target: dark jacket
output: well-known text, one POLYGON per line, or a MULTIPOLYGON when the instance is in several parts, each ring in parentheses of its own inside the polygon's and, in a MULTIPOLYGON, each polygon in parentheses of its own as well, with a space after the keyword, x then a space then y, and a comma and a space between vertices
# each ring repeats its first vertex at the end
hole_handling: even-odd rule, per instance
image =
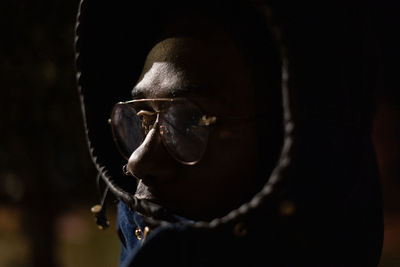
MULTIPOLYGON (((299 1, 251 1, 256 16, 263 16, 275 34, 281 48, 284 139, 280 158, 272 172, 266 176, 264 187, 252 200, 223 217, 207 222, 194 222, 171 215, 162 207, 134 198, 135 184, 121 172, 122 162, 112 141, 112 136, 107 122, 113 103, 130 98, 130 91, 139 76, 146 54, 154 43, 154 39, 165 14, 178 14, 183 4, 172 1, 148 2, 124 1, 95 1, 81 0, 76 31, 76 58, 83 113, 91 153, 100 175, 112 192, 121 202, 119 209, 119 229, 124 248, 123 257, 127 266, 376 266, 380 260, 383 238, 383 228, 380 185, 376 160, 371 138, 374 92, 378 79, 378 53, 374 34, 373 3, 364 1, 337 1, 310 3, 299 1), (150 230, 142 245, 134 235, 137 225, 143 229, 148 225, 150 230)), ((218 1, 207 3, 203 0, 201 4, 213 9, 218 1)), ((226 13, 234 2, 225 0, 226 13)))

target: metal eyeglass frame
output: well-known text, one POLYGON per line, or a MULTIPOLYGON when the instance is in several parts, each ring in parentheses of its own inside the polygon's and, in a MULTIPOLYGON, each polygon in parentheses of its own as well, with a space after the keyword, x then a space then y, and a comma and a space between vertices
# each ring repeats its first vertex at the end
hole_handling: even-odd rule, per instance
MULTIPOLYGON (((136 99, 123 102, 119 102, 115 104, 112 110, 111 117, 112 117, 115 110, 115 106, 119 104, 131 104, 151 102, 171 102, 186 101, 194 105, 202 112, 203 112, 201 108, 196 104, 186 98, 182 97, 175 98, 158 98, 140 99, 136 99)), ((199 123, 199 126, 208 127, 216 124, 218 120, 225 119, 239 119, 237 120, 246 119, 250 119, 255 117, 255 115, 231 116, 223 116, 207 115, 203 113, 203 114, 199 123)), ((157 115, 155 122, 151 124, 147 121, 142 120, 143 140, 151 129, 158 125, 159 119, 159 114, 163 112, 163 110, 156 110, 153 112, 144 110, 140 110, 137 114, 139 116, 152 116, 157 115), (147 123, 147 125, 143 124, 147 123)), ((111 126, 114 142, 121 155, 127 160, 130 158, 125 156, 118 144, 118 143, 114 128, 112 125, 112 119, 109 117, 108 122, 111 126)), ((182 164, 187 165, 195 165, 200 161, 202 157, 196 161, 188 162, 183 161, 179 159, 171 153, 169 153, 175 160, 182 164)), ((159 130, 159 133, 162 137, 163 132, 159 130)))

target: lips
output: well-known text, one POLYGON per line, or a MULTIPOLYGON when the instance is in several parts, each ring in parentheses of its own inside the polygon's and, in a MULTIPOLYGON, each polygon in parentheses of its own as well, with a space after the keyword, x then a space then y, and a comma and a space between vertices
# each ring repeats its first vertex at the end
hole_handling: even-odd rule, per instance
POLYGON ((157 187, 157 186, 160 182, 160 180, 165 180, 162 178, 160 178, 154 175, 146 175, 141 179, 142 183, 146 185, 146 186, 153 187, 157 187))
POLYGON ((177 179, 177 176, 175 172, 168 170, 163 171, 159 170, 161 171, 152 172, 148 174, 139 176, 138 178, 147 186, 156 188, 164 186, 168 184, 177 179))
POLYGON ((145 199, 162 205, 166 201, 165 196, 166 192, 172 191, 171 190, 170 186, 174 184, 170 181, 176 180, 175 176, 161 176, 147 175, 140 179, 134 196, 140 199, 145 199))

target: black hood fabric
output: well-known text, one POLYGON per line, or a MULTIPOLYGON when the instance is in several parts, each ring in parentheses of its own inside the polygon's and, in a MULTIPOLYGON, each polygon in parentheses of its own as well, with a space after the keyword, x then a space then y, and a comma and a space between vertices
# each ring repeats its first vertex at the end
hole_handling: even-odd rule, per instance
MULTIPOLYGON (((151 255, 154 248, 171 261, 173 252, 169 251, 171 236, 176 244, 192 244, 189 250, 194 251, 206 243, 207 251, 215 250, 216 265, 252 265, 260 260, 262 266, 376 266, 380 259, 383 237, 383 227, 379 176, 371 138, 374 92, 379 80, 378 55, 374 33, 373 1, 321 1, 316 3, 297 1, 250 1, 245 3, 266 25, 280 49, 282 68, 282 97, 284 137, 280 157, 272 173, 266 174, 264 187, 248 202, 224 216, 207 222, 189 222, 178 229, 162 219, 162 208, 134 198, 135 186, 131 177, 123 175, 121 169, 125 163, 119 155, 112 140, 112 134, 107 122, 113 105, 122 100, 130 99, 130 92, 139 77, 146 55, 154 44, 166 16, 177 15, 185 9, 229 11, 238 1, 150 1, 105 1, 81 0, 76 30, 76 58, 78 83, 90 151, 96 167, 113 194, 130 208, 144 214, 153 225, 170 225, 168 231, 153 240, 153 245, 144 246, 142 255, 151 255)), ((237 18, 246 26, 246 16, 237 18)), ((151 261, 143 256, 143 263, 151 261)))

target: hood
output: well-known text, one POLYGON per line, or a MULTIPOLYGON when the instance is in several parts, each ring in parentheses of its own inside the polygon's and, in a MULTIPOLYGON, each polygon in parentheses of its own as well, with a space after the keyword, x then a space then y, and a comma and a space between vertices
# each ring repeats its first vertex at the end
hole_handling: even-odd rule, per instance
MULTIPOLYGON (((130 91, 139 77, 145 57, 154 43, 166 10, 179 13, 179 10, 190 7, 177 3, 170 2, 165 6, 161 3, 157 6, 153 3, 149 5, 143 4, 126 4, 110 7, 101 1, 95 4, 88 1, 82 1, 80 6, 76 31, 76 60, 78 68, 78 76, 79 88, 90 150, 95 165, 101 176, 114 194, 135 210, 140 210, 145 214, 149 214, 152 204, 141 201, 133 197, 136 188, 131 178, 123 175, 121 169, 124 164, 124 160, 119 160, 120 156, 112 141, 112 135, 107 121, 113 105, 122 99, 128 99, 130 91)), ((284 118, 282 118, 285 130, 285 137, 280 160, 271 175, 264 189, 239 210, 243 212, 249 208, 257 206, 259 202, 274 195, 279 184, 284 170, 290 161, 290 153, 293 141, 294 123, 290 106, 288 82, 289 78, 288 61, 282 44, 282 87, 284 118)), ((279 29, 272 24, 269 7, 258 4, 254 6, 254 11, 265 17, 265 23, 275 36, 277 42, 282 43, 278 39, 279 29)), ((223 219, 225 221, 238 215, 236 210, 223 219)), ((218 224, 222 218, 212 221, 213 225, 218 224)), ((208 6, 203 2, 199 7, 208 6)), ((228 4, 221 1, 221 5, 228 4)))
MULTIPOLYGON (((282 98, 284 138, 279 160, 271 173, 266 176, 264 187, 248 202, 224 216, 207 222, 189 222, 191 228, 216 229, 222 227, 232 227, 243 221, 250 229, 253 222, 264 229, 283 229, 294 235, 282 235, 288 240, 296 239, 296 244, 303 242, 317 246, 322 232, 328 240, 337 240, 329 245, 321 245, 330 248, 340 242, 349 247, 364 243, 359 249, 360 254, 373 251, 370 257, 375 261, 379 259, 382 237, 382 228, 379 180, 375 156, 370 138, 373 109, 373 98, 378 79, 378 57, 372 16, 373 2, 350 1, 333 1, 321 3, 292 3, 288 1, 248 1, 257 16, 261 16, 277 43, 281 54, 282 98), (366 231, 372 233, 373 245, 360 236, 366 231), (352 233, 358 233, 356 238, 352 233)), ((114 2, 82 0, 80 4, 76 32, 76 52, 77 76, 86 131, 91 155, 100 175, 115 196, 126 203, 130 208, 148 216, 152 224, 164 224, 163 220, 158 217, 160 207, 134 198, 135 187, 131 178, 123 175, 121 169, 124 163, 112 141, 112 134, 107 121, 113 105, 122 99, 130 99, 130 91, 139 77, 145 57, 152 46, 166 14, 178 14, 185 4, 178 1, 118 1, 114 2)), ((200 2, 192 1, 191 5, 215 7, 216 5, 229 6, 230 1, 200 2)))

